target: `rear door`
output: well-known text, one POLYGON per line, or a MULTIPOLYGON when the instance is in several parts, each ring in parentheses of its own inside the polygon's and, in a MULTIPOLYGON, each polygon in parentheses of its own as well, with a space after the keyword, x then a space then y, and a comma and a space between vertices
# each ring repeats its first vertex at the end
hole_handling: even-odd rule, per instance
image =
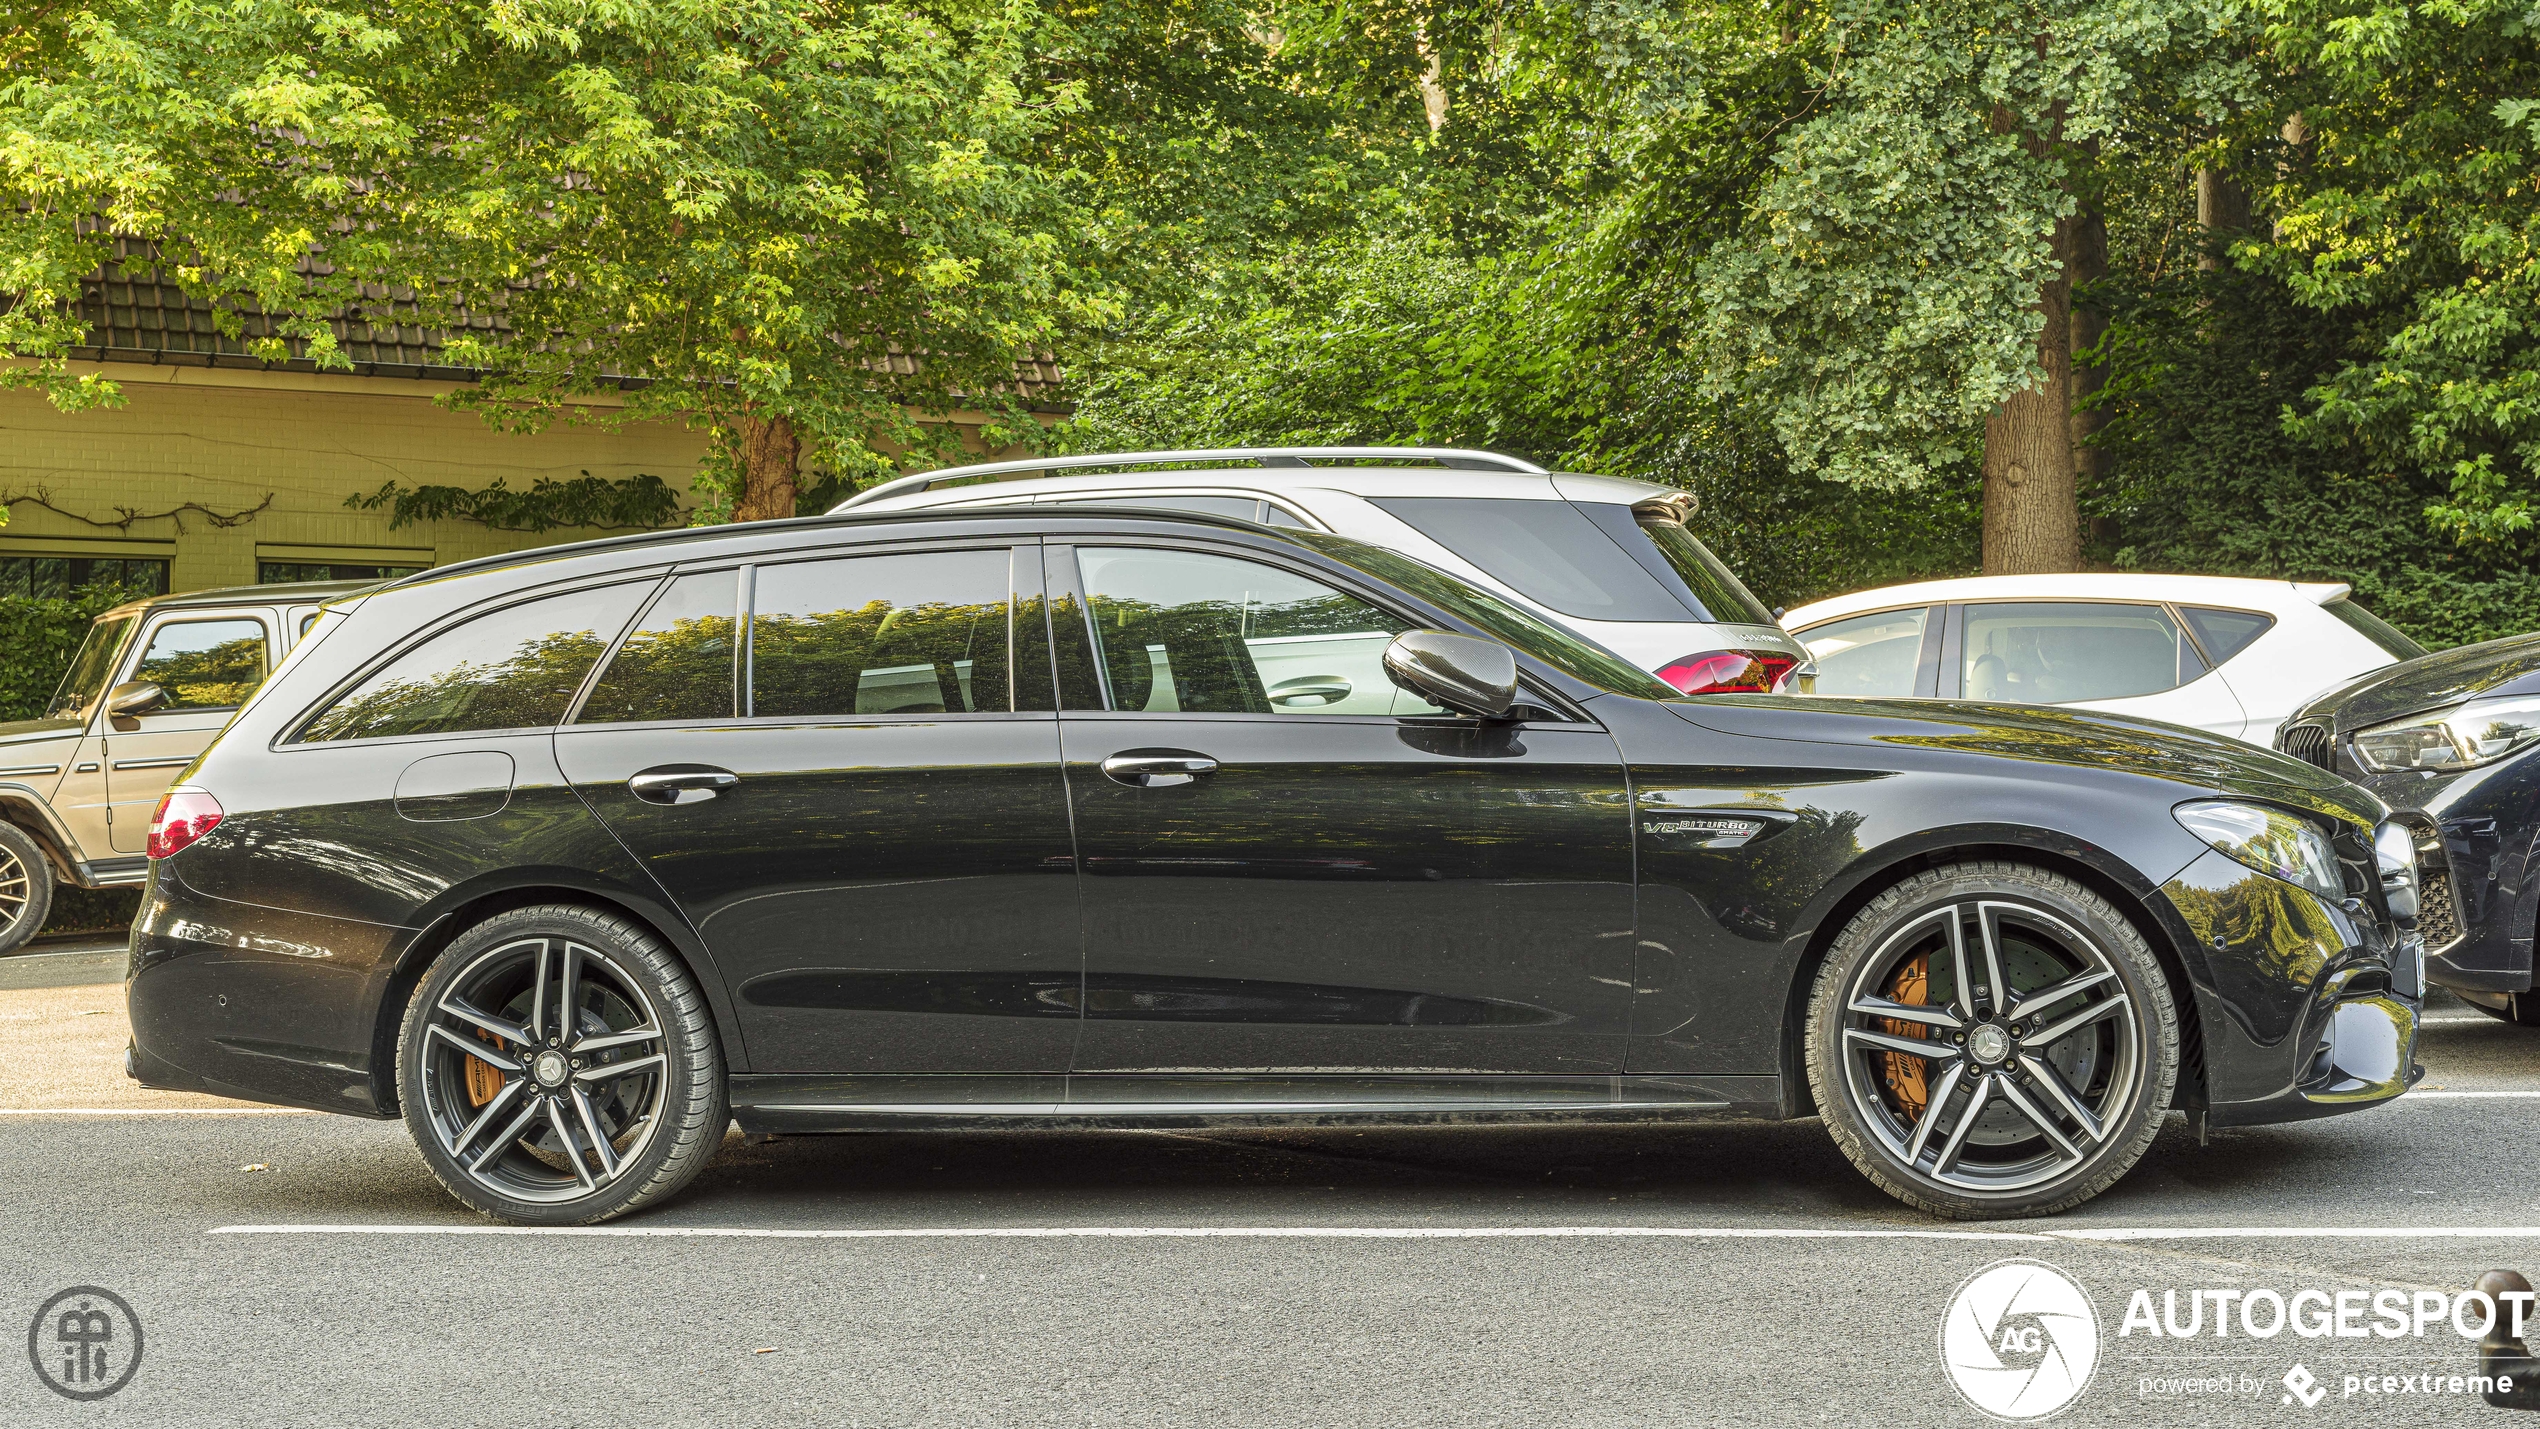
POLYGON ((276 652, 270 612, 177 610, 155 617, 143 633, 138 653, 121 680, 155 683, 166 693, 166 702, 151 713, 119 720, 101 719, 103 771, 108 793, 111 848, 118 854, 139 854, 145 851, 149 821, 156 804, 178 772, 199 756, 270 670, 276 652))
POLYGON ((556 742, 560 761, 578 792, 642 860, 699 931, 727 978, 756 1073, 1064 1072, 1076 1041, 1081 977, 1073 860, 1040 595, 1038 546, 998 544, 823 555, 679 575, 636 623, 556 742), (1019 569, 1024 638, 1015 638, 1019 569))

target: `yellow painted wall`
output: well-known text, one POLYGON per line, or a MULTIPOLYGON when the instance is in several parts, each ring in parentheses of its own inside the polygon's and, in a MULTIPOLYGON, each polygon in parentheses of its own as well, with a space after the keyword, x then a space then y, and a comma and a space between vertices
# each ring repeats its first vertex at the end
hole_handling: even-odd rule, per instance
POLYGON ((171 559, 171 590, 254 583, 259 559, 315 563, 438 564, 604 533, 576 530, 532 534, 493 531, 469 521, 432 522, 391 530, 386 512, 347 510, 344 499, 388 481, 482 488, 501 477, 517 490, 543 477, 657 475, 688 503, 690 481, 706 445, 705 434, 658 422, 614 431, 559 424, 534 437, 499 433, 472 414, 443 410, 429 399, 450 385, 399 379, 114 363, 92 369, 120 383, 129 400, 122 408, 64 414, 38 393, 0 390, 0 497, 46 491, 53 503, 96 521, 118 520, 118 507, 156 513, 192 501, 225 513, 274 501, 250 521, 220 529, 193 512, 103 528, 18 500, 0 531, 0 556, 43 554, 171 559))

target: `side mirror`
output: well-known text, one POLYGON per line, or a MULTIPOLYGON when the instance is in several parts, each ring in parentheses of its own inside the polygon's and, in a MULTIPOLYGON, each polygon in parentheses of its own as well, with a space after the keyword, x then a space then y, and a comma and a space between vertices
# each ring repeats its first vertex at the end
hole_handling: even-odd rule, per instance
POLYGON ((1513 651, 1495 641, 1438 630, 1415 630, 1402 633, 1387 646, 1382 658, 1385 671, 1395 685, 1444 708, 1486 719, 1505 718, 1514 704, 1517 686, 1517 669, 1513 651))
POLYGON ((123 723, 162 707, 167 701, 166 691, 157 684, 144 681, 128 681, 114 687, 106 694, 105 711, 118 727, 128 731, 132 726, 123 723))

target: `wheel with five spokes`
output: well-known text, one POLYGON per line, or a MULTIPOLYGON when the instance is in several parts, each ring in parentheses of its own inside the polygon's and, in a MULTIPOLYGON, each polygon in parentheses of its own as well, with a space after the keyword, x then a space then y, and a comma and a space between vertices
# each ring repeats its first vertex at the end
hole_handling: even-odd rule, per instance
POLYGON ((409 1003, 398 1046, 398 1092, 408 1126, 437 1178, 461 1201, 500 1220, 552 1225, 593 1223, 670 1196, 695 1175, 719 1144, 728 1116, 722 1062, 709 1008, 681 960, 647 931, 621 917, 585 908, 552 905, 508 912, 464 933, 434 962, 409 1003))
POLYGON ((1907 1203, 1953 1219, 2047 1215, 2088 1200, 2122 1177, 2147 1149, 2170 1105, 2179 1059, 2178 1020, 2167 979, 2143 937, 2107 899, 2070 878, 2028 865, 1990 862, 1953 865, 1917 873, 1878 895, 1844 927, 1819 971, 1808 1020, 1807 1065, 1817 1105, 1838 1145, 1871 1180, 1907 1203))
POLYGON ((13 951, 37 935, 49 914, 53 888, 52 871, 44 853, 33 838, 15 825, 0 821, 0 955, 13 951))

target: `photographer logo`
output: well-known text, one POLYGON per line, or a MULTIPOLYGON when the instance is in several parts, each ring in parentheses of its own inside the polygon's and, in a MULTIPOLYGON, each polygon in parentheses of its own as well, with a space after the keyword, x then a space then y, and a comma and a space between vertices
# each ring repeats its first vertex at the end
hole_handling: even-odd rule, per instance
POLYGON ((2088 1387, 2098 1363, 2100 1329, 2094 1306, 2080 1286, 2056 1267, 2028 1259, 1991 1264, 1961 1284, 1946 1310, 1940 1335, 1941 1359, 1955 1388, 1971 1406, 1994 1418, 2018 1422, 2046 1419, 2067 1407, 2088 1387))
POLYGON ((28 1352, 37 1376, 56 1393, 74 1400, 99 1400, 118 1392, 132 1379, 143 1353, 143 1330, 132 1308, 116 1294, 95 1286, 76 1286, 53 1295, 37 1312, 28 1333, 28 1352))

